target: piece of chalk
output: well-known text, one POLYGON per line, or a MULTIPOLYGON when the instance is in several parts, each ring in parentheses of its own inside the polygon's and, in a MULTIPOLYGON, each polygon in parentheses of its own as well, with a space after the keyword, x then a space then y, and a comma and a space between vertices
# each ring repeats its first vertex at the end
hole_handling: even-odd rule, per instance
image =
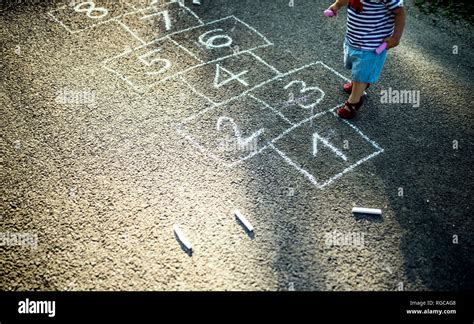
POLYGON ((327 17, 331 17, 335 16, 335 13, 330 9, 328 9, 324 11, 324 15, 327 17))
POLYGON ((173 227, 173 229, 180 242, 189 250, 191 251, 192 250, 192 246, 191 244, 180 229, 179 225, 175 224, 173 227))
POLYGON ((383 212, 379 209, 367 208, 354 207, 353 209, 352 207, 352 213, 365 214, 381 215, 382 213, 383 212))
POLYGON ((388 45, 385 41, 382 45, 381 45, 375 50, 376 54, 381 54, 385 49, 386 51, 386 49, 388 45))
POLYGON ((253 227, 250 223, 245 217, 239 210, 235 210, 235 216, 242 222, 249 232, 253 232, 254 228, 253 227))

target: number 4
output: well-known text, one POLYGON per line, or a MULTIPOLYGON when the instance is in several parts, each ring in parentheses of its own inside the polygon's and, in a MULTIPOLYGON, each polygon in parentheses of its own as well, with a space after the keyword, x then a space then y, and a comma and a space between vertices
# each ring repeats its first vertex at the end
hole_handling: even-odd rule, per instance
POLYGON ((250 85, 244 80, 240 78, 242 76, 249 72, 248 71, 248 70, 243 71, 238 74, 235 74, 226 69, 218 64, 216 64, 216 72, 214 82, 214 86, 215 88, 219 88, 229 83, 234 80, 238 81, 238 82, 247 87, 250 85), (221 70, 231 76, 229 77, 231 78, 226 79, 221 82, 220 81, 221 74, 221 70))

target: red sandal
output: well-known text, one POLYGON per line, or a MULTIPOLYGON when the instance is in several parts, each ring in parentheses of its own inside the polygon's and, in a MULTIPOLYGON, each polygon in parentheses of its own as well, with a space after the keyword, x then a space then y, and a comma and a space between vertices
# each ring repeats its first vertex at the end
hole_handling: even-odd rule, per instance
MULTIPOLYGON (((343 85, 343 87, 344 92, 345 92, 349 94, 353 93, 352 92, 352 88, 353 84, 352 82, 349 82, 343 85)), ((370 87, 370 83, 369 83, 366 89, 368 89, 370 87)))
POLYGON ((340 117, 344 119, 352 119, 356 116, 357 112, 363 104, 363 100, 362 96, 359 102, 355 104, 349 103, 347 100, 344 104, 344 105, 337 109, 336 114, 340 117), (345 109, 346 107, 350 110, 345 109))

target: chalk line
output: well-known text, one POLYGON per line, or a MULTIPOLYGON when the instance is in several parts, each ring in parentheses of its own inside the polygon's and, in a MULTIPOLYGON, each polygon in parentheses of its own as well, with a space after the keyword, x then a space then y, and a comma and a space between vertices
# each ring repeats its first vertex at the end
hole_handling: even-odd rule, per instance
POLYGON ((320 187, 319 183, 317 181, 313 175, 312 175, 307 171, 302 168, 294 162, 291 159, 278 149, 272 144, 268 145, 283 158, 288 164, 292 166, 299 172, 305 176, 309 181, 315 185, 315 186, 320 187))
POLYGON ((114 20, 117 22, 128 32, 136 39, 141 43, 144 44, 147 43, 143 40, 133 31, 124 23, 121 21, 117 19, 114 20))
POLYGON ((276 73, 277 75, 281 75, 282 73, 277 69, 273 66, 268 63, 259 56, 252 52, 253 51, 247 50, 243 52, 246 52, 252 55, 253 57, 266 66, 276 73))
POLYGON ((185 47, 180 44, 176 41, 170 37, 167 38, 172 41, 174 44, 187 53, 198 61, 202 63, 204 63, 204 61, 199 58, 192 52, 185 47))
MULTIPOLYGON (((226 100, 215 105, 220 106, 226 105, 245 96, 249 93, 270 83, 274 81, 282 78, 286 76, 304 69, 319 63, 315 62, 296 69, 291 70, 285 73, 278 75, 263 82, 251 88, 246 90, 239 95, 226 100)), ((210 107, 199 112, 195 115, 186 118, 183 122, 187 122, 197 117, 211 109, 210 107)), ((219 61, 223 59, 241 54, 242 53, 233 54, 221 59, 215 61, 219 61)), ((203 66, 208 64, 212 62, 210 62, 200 65, 203 66)), ((335 108, 330 108, 333 109, 335 108)))
POLYGON ((241 20, 233 15, 230 16, 232 17, 239 22, 248 28, 262 38, 267 42, 268 46, 271 46, 275 45, 266 38, 266 37, 253 27, 241 20))
POLYGON ((239 77, 242 76, 248 73, 248 70, 246 70, 242 71, 237 74, 235 74, 231 72, 219 64, 216 64, 216 70, 213 84, 215 89, 217 89, 235 80, 247 87, 249 86, 247 82, 243 79, 239 77), (225 72, 229 75, 232 76, 219 84, 220 76, 220 72, 221 70, 225 72))
MULTIPOLYGON (((348 121, 344 119, 338 117, 340 120, 348 125, 353 129, 362 137, 368 142, 374 146, 377 150, 383 150, 376 142, 372 140, 367 136, 358 128, 348 121)), ((332 110, 333 115, 337 117, 337 115, 334 111, 334 107, 332 110)))
POLYGON ((336 180, 355 168, 361 164, 367 161, 384 152, 384 150, 383 150, 372 153, 371 155, 370 155, 360 160, 354 164, 345 169, 341 172, 337 174, 320 185, 321 189, 332 183, 336 180))
POLYGON ((318 144, 317 146, 318 141, 320 141, 326 146, 334 152, 334 153, 345 161, 347 161, 347 156, 335 147, 327 140, 315 132, 313 135, 313 156, 316 156, 318 152, 318 144))
MULTIPOLYGON (((164 38, 174 36, 178 34, 185 33, 189 31, 207 26, 213 24, 226 20, 233 18, 237 20, 234 15, 230 15, 219 19, 208 22, 202 25, 199 25, 193 26, 183 29, 177 31, 156 39, 144 45, 139 46, 135 48, 134 49, 134 50, 138 50, 146 46, 148 46, 160 41, 164 38)), ((261 45, 254 48, 248 49, 250 51, 258 48, 265 47, 273 45, 274 44, 266 42, 268 43, 267 44, 261 45)), ((260 32, 259 35, 261 35, 260 32)), ((264 40, 266 39, 265 37, 264 40)))
POLYGON ((110 72, 114 74, 119 78, 125 82, 137 92, 140 93, 144 93, 145 91, 138 87, 132 82, 127 78, 114 70, 104 65, 103 66, 104 68, 110 72))
POLYGON ((190 14, 194 16, 201 25, 204 25, 204 23, 198 15, 192 10, 186 6, 185 5, 184 3, 178 2, 180 6, 184 7, 190 14))
POLYGON ((180 76, 180 80, 186 84, 190 89, 193 92, 197 95, 203 98, 208 101, 208 102, 214 106, 216 106, 216 104, 213 100, 196 90, 184 77, 180 76))
POLYGON ((269 109, 273 112, 278 115, 285 121, 291 125, 295 126, 294 125, 285 115, 268 104, 264 101, 256 97, 251 94, 249 94, 248 97, 249 97, 264 105, 265 107, 269 109))

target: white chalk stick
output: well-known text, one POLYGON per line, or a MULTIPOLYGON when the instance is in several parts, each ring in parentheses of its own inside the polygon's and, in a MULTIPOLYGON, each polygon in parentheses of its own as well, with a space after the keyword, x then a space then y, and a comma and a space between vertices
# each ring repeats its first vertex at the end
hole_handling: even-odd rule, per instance
POLYGON ((201 0, 193 0, 192 3, 197 5, 201 5, 201 0))
POLYGON ((188 250, 192 250, 192 246, 181 230, 179 226, 180 225, 175 224, 173 227, 173 229, 175 233, 180 241, 188 250))
POLYGON ((352 213, 367 214, 381 215, 382 213, 383 212, 379 209, 367 208, 355 207, 352 209, 352 213))
POLYGON ((235 216, 242 222, 249 232, 253 232, 254 230, 253 226, 250 223, 245 217, 239 210, 235 210, 235 216))

